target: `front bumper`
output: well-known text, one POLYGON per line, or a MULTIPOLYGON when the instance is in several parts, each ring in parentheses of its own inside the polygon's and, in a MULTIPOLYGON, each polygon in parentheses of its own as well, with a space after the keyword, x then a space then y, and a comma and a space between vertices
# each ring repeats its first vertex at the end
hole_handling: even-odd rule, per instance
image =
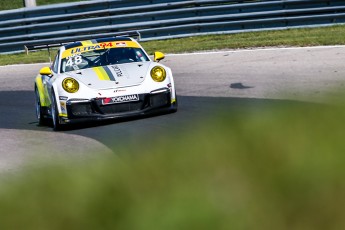
POLYGON ((88 101, 69 100, 66 104, 67 111, 68 117, 60 117, 60 122, 65 124, 84 121, 93 120, 99 120, 119 118, 130 117, 160 113, 171 112, 176 111, 177 107, 176 101, 171 101, 171 94, 170 90, 163 90, 162 92, 154 93, 142 94, 138 94, 140 100, 136 101, 103 105, 101 98, 95 98, 88 101))

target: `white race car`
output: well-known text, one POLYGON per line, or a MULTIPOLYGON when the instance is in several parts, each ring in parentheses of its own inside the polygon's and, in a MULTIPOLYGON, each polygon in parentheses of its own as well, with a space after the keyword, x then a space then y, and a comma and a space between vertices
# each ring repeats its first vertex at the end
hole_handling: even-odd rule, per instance
POLYGON ((177 102, 173 77, 171 69, 157 62, 164 58, 164 54, 155 51, 153 62, 136 39, 129 37, 122 36, 118 37, 105 38, 69 43, 60 47, 51 66, 42 68, 35 80, 36 110, 37 118, 40 125, 47 124, 48 119, 52 119, 54 131, 61 129, 64 125, 82 121, 108 119, 141 115, 160 112, 177 112, 177 102))

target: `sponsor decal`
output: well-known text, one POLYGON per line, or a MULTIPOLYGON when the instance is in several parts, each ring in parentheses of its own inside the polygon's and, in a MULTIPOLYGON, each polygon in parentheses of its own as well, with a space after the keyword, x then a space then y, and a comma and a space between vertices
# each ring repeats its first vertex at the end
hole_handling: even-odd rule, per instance
POLYGON ((119 77, 123 77, 124 75, 120 68, 116 65, 112 66, 111 66, 116 74, 118 78, 119 77))
POLYGON ((128 102, 139 101, 139 95, 137 94, 133 94, 135 95, 127 95, 114 97, 110 98, 106 98, 102 100, 102 104, 104 105, 109 104, 124 103, 128 102))
POLYGON ((59 99, 62 100, 67 100, 69 98, 65 96, 59 96, 59 99))
POLYGON ((102 49, 110 48, 114 47, 113 44, 113 42, 109 42, 107 43, 101 43, 93 45, 81 47, 75 48, 71 50, 71 54, 81 53, 84 52, 93 50, 102 49))
POLYGON ((66 103, 64 102, 60 102, 61 107, 61 111, 62 113, 66 113, 66 103))
POLYGON ((120 47, 124 47, 127 46, 126 43, 127 42, 116 42, 116 46, 120 47))
POLYGON ((96 40, 88 40, 90 41, 85 41, 81 43, 82 45, 78 47, 74 47, 69 49, 66 49, 63 53, 62 58, 65 58, 74 54, 79 54, 85 52, 102 49, 116 48, 121 47, 127 47, 140 48, 138 44, 136 42, 130 41, 124 42, 126 41, 120 41, 114 42, 116 41, 110 42, 96 43, 95 44, 96 40))
POLYGON ((113 91, 115 92, 113 93, 124 92, 127 90, 123 89, 117 89, 113 91))
POLYGON ((71 53, 72 55, 78 53, 89 51, 99 49, 101 49, 101 46, 100 45, 97 45, 93 46, 88 46, 75 48, 71 50, 71 53))
POLYGON ((103 49, 113 47, 113 43, 111 42, 107 42, 109 43, 101 43, 100 45, 103 49))

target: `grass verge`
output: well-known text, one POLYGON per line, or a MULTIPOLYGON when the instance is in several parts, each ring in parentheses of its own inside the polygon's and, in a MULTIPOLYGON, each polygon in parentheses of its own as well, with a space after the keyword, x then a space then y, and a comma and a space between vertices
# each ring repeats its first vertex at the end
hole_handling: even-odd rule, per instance
MULTIPOLYGON (((24 6, 24 0, 1 0, 0 3, 0 10, 6 10, 23 8, 24 6)), ((36 3, 38 6, 43 5, 53 4, 60 3, 66 3, 71 2, 84 1, 82 0, 36 0, 36 3)), ((85 1, 87 0, 83 0, 85 1)))
POLYGON ((123 163, 111 159, 101 159, 67 166, 47 165, 42 168, 26 172, 22 177, 8 184, 2 183, 0 191, 0 229, 66 229, 134 229, 138 230, 155 229, 254 229, 258 230, 277 229, 301 229, 305 230, 344 229, 345 193, 344 143, 345 127, 342 121, 345 115, 345 107, 326 107, 318 105, 291 105, 283 107, 266 108, 253 114, 249 111, 242 113, 219 112, 212 120, 207 120, 196 123, 191 133, 175 135, 173 139, 168 137, 153 138, 152 147, 145 149, 140 148, 140 142, 135 146, 128 146, 122 149, 123 163))
MULTIPOLYGON (((161 51, 167 53, 179 53, 211 50, 230 49, 249 48, 258 47, 281 46, 309 46, 332 45, 345 45, 345 25, 337 25, 339 26, 303 29, 293 29, 274 31, 270 31, 224 35, 200 36, 186 38, 144 42, 141 43, 148 53, 152 54, 155 51, 161 51)), ((23 53, 19 54, 4 55, 0 55, 0 65, 34 63, 43 62, 47 62, 49 59, 46 51, 41 51, 39 52, 34 52, 27 55, 23 53)))
POLYGON ((142 43, 144 47, 151 52, 156 48, 168 53, 178 53, 200 51, 210 50, 231 49, 262 47, 283 46, 295 46, 302 47, 309 46, 332 45, 345 45, 345 25, 337 25, 337 26, 313 28, 297 29, 292 29, 272 31, 253 32, 223 35, 198 36, 187 38, 157 41, 147 42, 142 43))

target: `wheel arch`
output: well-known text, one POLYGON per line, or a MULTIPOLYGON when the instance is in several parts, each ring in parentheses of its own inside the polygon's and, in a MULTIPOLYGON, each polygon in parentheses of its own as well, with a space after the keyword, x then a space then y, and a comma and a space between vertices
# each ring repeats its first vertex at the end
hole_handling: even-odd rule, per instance
POLYGON ((46 100, 47 96, 46 94, 45 96, 45 93, 42 77, 41 75, 37 75, 36 79, 35 80, 35 86, 38 92, 40 100, 40 103, 42 107, 46 107, 50 105, 49 101, 46 100))

